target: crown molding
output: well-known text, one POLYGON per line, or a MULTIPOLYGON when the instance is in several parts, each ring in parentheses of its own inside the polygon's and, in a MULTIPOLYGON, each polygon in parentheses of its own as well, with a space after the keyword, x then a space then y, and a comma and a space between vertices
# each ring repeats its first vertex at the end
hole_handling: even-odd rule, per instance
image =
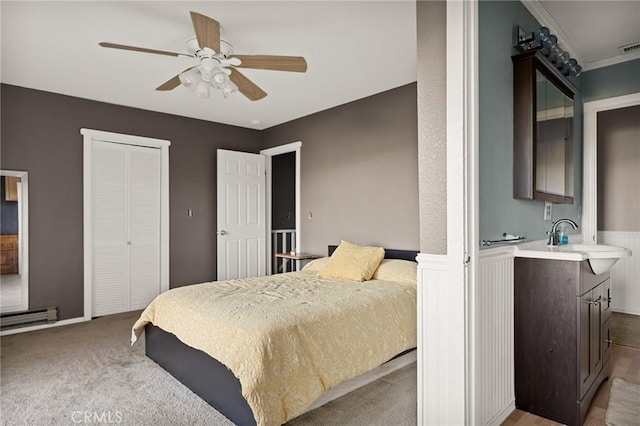
POLYGON ((540 24, 549 28, 552 34, 556 36, 558 40, 558 44, 574 58, 584 69, 586 64, 585 64, 581 53, 575 47, 570 44, 568 36, 553 19, 538 0, 521 0, 521 2, 530 13, 537 19, 540 24))
POLYGON ((612 57, 599 60, 582 65, 583 71, 587 71, 605 67, 633 60, 640 59, 640 51, 629 53, 630 54, 619 55, 612 57))

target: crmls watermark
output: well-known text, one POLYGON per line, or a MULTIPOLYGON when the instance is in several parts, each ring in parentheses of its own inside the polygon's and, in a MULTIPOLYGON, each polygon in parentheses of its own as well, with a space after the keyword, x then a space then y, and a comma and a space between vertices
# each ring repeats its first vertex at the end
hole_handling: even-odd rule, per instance
POLYGON ((73 411, 71 417, 73 423, 80 424, 80 423, 89 424, 117 424, 123 422, 123 413, 120 411, 73 411))

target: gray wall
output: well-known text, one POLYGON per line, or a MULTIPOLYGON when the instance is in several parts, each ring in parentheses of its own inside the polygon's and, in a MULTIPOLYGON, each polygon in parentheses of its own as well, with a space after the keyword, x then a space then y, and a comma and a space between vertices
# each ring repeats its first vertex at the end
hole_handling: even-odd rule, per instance
POLYGON ((420 241, 420 251, 424 253, 445 254, 447 250, 446 165, 446 3, 441 1, 417 1, 417 80, 419 183, 420 241))
MULTIPOLYGON (((527 31, 532 31, 540 25, 519 1, 480 1, 479 6, 479 131, 480 135, 479 148, 479 205, 480 239, 497 239, 505 232, 517 235, 525 235, 531 240, 544 240, 546 231, 550 229, 552 223, 543 221, 543 203, 538 201, 513 199, 513 70, 511 58, 513 26, 518 25, 527 31)), ((582 108, 580 96, 575 99, 574 145, 573 158, 577 159, 574 174, 575 190, 574 205, 554 204, 552 219, 569 218, 579 223, 582 199, 582 108)), ((573 79, 574 83, 580 88, 580 82, 573 79)))
POLYGON ((416 83, 407 85, 264 130, 264 148, 301 141, 301 211, 302 251, 316 254, 326 254, 328 244, 335 244, 344 239, 363 244, 372 244, 401 249, 418 249, 419 238, 416 83))
POLYGON ((166 139, 172 142, 170 149, 170 266, 172 287, 212 280, 216 278, 216 243, 215 150, 219 148, 258 152, 261 132, 241 128, 32 90, 3 84, 1 88, 1 169, 29 171, 30 307, 58 305, 61 320, 83 315, 83 246, 82 181, 83 159, 82 138, 79 132, 81 127, 166 139), (193 209, 193 217, 187 217, 186 209, 193 209))
POLYGON ((580 77, 581 81, 583 97, 583 101, 586 102, 640 92, 640 59, 621 63, 584 72, 580 77))
POLYGON ((617 231, 640 232, 640 105, 626 108, 607 111, 598 113, 597 157, 598 161, 598 230, 607 231, 617 231))

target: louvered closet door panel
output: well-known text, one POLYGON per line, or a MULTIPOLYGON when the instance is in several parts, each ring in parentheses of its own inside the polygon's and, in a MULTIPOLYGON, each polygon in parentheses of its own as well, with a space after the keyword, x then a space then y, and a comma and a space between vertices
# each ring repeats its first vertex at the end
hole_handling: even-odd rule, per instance
POLYGON ((93 235, 92 282, 92 308, 93 316, 100 316, 112 313, 127 311, 129 306, 128 234, 127 205, 127 146, 102 142, 93 142, 93 176, 92 201, 93 205, 92 230, 93 235))
POLYGON ((160 149, 137 147, 130 147, 129 156, 129 197, 130 247, 130 310, 145 308, 160 291, 160 149))

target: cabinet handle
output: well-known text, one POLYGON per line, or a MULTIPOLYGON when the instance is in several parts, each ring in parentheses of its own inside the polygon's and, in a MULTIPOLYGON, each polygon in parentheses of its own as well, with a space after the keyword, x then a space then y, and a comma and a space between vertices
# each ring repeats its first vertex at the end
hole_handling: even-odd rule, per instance
POLYGON ((610 303, 612 302, 612 298, 610 297, 606 297, 608 298, 603 298, 603 301, 606 302, 610 303))
POLYGON ((588 304, 590 305, 599 306, 601 301, 601 297, 599 296, 597 299, 589 301, 588 304))
POLYGON ((610 345, 611 344, 613 343, 611 339, 602 339, 602 341, 610 345))

